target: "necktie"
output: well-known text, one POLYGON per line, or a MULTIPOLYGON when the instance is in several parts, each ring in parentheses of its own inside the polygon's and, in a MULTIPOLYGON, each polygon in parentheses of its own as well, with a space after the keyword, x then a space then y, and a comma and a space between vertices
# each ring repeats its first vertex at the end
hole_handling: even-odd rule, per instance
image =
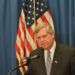
POLYGON ((47 75, 50 75, 51 67, 51 58, 49 50, 47 53, 47 58, 46 65, 47 75))

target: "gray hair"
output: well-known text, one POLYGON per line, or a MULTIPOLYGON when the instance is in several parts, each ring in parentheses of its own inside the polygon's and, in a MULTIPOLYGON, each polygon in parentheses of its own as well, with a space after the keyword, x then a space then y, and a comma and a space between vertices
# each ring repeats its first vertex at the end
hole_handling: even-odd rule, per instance
POLYGON ((50 33, 55 33, 55 31, 53 30, 51 25, 49 24, 50 25, 46 25, 43 23, 35 27, 35 33, 38 33, 42 28, 46 28, 47 32, 50 33))

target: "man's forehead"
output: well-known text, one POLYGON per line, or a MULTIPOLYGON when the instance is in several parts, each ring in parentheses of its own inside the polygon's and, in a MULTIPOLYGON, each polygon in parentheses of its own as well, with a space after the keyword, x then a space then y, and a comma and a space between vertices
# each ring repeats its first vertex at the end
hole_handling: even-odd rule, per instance
POLYGON ((42 28, 37 34, 39 36, 47 34, 46 28, 42 28))

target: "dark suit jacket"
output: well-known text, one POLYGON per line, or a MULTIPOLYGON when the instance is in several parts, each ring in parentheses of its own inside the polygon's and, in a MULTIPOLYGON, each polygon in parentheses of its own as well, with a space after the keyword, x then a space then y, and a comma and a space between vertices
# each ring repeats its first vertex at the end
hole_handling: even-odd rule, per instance
MULTIPOLYGON (((62 46, 57 46, 55 51, 53 61, 51 70, 51 74, 49 75, 75 75, 75 73, 73 70, 73 74, 71 69, 73 68, 72 62, 74 61, 72 59, 73 55, 74 51, 73 53, 74 49, 62 46)), ((38 54, 40 56, 38 58, 34 59, 32 59, 29 63, 28 68, 29 66, 29 72, 28 70, 29 75, 47 75, 46 70, 44 56, 44 49, 40 48, 38 48, 38 49, 32 52, 30 56, 31 57, 38 54)))

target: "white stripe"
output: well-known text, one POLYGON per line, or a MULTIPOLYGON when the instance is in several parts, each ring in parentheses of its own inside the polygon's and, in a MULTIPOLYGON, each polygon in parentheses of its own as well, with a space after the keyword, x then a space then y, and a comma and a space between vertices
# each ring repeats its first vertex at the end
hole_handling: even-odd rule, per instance
POLYGON ((21 41, 18 35, 17 34, 17 38, 16 43, 20 49, 21 58, 25 57, 24 56, 24 52, 22 47, 21 46, 21 41))
POLYGON ((52 27, 52 28, 55 32, 53 21, 51 14, 50 14, 47 10, 44 14, 49 23, 52 27))
POLYGON ((23 34, 25 34, 22 28, 22 24, 20 20, 20 23, 19 28, 21 32, 21 36, 19 36, 23 39, 21 40, 24 41, 25 35, 23 34))

